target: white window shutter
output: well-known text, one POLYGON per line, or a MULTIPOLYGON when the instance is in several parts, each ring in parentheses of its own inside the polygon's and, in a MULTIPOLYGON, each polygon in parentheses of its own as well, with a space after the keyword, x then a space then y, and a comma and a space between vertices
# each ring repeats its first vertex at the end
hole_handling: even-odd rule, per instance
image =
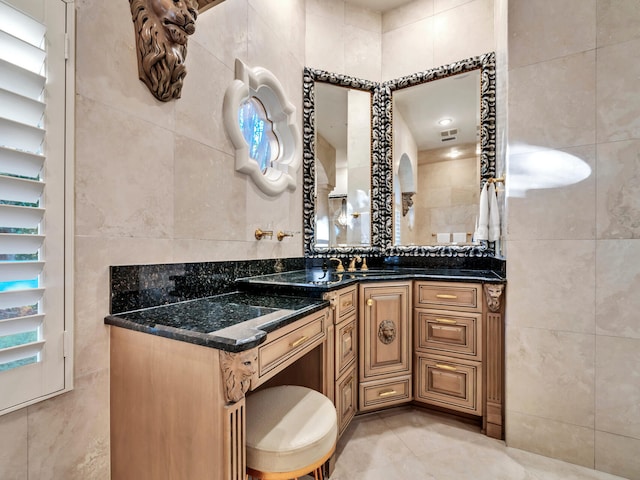
POLYGON ((31 0, 0 0, 0 392, 0 413, 6 413, 65 389, 64 331, 65 327, 64 308, 64 208, 65 194, 64 187, 65 151, 65 44, 66 4, 61 0, 39 0, 39 9, 45 17, 35 20, 28 13, 35 3, 31 0))

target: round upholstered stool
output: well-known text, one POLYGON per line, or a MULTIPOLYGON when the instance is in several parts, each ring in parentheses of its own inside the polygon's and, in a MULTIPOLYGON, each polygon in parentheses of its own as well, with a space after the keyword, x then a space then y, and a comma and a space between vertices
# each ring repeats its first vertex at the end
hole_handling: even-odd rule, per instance
POLYGON ((295 479, 306 474, 313 474, 316 479, 323 479, 322 466, 331 456, 335 450, 337 435, 337 416, 335 408, 330 400, 320 393, 308 388, 297 386, 279 386, 268 388, 254 393, 246 397, 246 441, 247 477, 269 480, 295 479))

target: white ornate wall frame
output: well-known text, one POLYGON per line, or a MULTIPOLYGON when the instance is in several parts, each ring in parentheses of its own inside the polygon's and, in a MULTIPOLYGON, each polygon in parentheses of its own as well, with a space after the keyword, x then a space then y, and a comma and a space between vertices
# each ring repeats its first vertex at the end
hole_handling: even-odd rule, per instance
POLYGON ((130 0, 130 7, 134 24, 139 77, 146 85, 155 98, 164 102, 180 98, 183 83, 186 73, 185 61, 187 52, 187 38, 195 32, 195 24, 198 14, 198 2, 194 0, 130 0))
POLYGON ((266 194, 272 196, 282 193, 286 189, 295 190, 297 182, 297 174, 301 162, 299 133, 295 117, 296 108, 287 98, 281 84, 272 72, 262 67, 249 67, 237 58, 235 64, 235 79, 225 92, 223 107, 223 116, 225 128, 235 148, 235 167, 236 171, 249 175, 257 186, 266 194), (268 119, 271 123, 278 145, 277 156, 263 172, 257 161, 251 158, 248 144, 244 137, 239 123, 238 116, 241 105, 252 97, 256 98, 264 107, 268 119))

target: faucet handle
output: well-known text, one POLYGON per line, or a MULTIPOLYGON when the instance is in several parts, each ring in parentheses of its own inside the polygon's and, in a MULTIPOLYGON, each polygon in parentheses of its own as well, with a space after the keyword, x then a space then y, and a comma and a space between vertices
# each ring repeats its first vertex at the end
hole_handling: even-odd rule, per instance
POLYGON ((349 264, 349 266, 347 270, 350 272, 356 271, 357 270, 355 264, 361 262, 361 257, 357 255, 353 258, 352 258, 349 264))
POLYGON ((362 257, 361 271, 367 271, 368 269, 368 267, 366 261, 366 257, 362 257))
POLYGON ((336 272, 344 272, 344 270, 345 270, 343 265, 341 259, 335 257, 331 257, 330 259, 329 257, 329 261, 334 261, 338 262, 337 265, 336 272))

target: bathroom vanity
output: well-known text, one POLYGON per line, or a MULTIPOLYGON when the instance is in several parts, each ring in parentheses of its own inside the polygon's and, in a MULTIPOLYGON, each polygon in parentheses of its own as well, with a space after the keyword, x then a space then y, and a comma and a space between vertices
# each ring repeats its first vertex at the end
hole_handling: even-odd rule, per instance
POLYGON ((112 473, 115 479, 190 478, 236 480, 245 479, 244 433, 246 416, 245 397, 258 389, 281 384, 298 384, 320 391, 332 399, 337 409, 340 436, 358 412, 369 412, 401 404, 412 404, 473 418, 488 436, 503 437, 503 279, 492 271, 434 270, 403 268, 345 273, 310 269, 237 279, 237 292, 109 315, 104 322, 111 325, 111 403, 112 473))

